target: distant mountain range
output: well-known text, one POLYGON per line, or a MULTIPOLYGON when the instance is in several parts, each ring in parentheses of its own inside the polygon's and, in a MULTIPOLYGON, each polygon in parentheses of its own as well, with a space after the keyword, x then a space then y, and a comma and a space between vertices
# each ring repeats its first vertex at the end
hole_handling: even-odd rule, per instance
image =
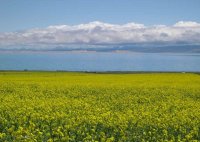
POLYGON ((84 45, 77 47, 78 46, 73 47, 69 46, 63 47, 55 47, 37 48, 29 48, 25 47, 11 48, 0 48, 0 51, 85 51, 104 52, 132 52, 151 53, 200 53, 200 45, 167 45, 163 46, 143 45, 134 45, 129 44, 125 45, 113 45, 103 46, 99 47, 98 45, 90 46, 84 46, 84 45))
POLYGON ((173 53, 200 53, 200 45, 183 45, 181 46, 149 46, 151 47, 147 46, 139 46, 141 47, 135 46, 124 46, 119 48, 118 50, 124 50, 136 52, 152 53, 168 52, 173 53))
MULTIPOLYGON (((121 45, 119 46, 106 47, 96 48, 84 48, 84 51, 92 51, 107 52, 120 51, 134 52, 151 53, 160 53, 164 52, 175 53, 200 53, 200 45, 185 45, 161 46, 148 46, 130 45, 121 45)), ((58 47, 51 50, 56 51, 79 51, 83 50, 83 48, 69 49, 71 48, 62 47, 58 47)))

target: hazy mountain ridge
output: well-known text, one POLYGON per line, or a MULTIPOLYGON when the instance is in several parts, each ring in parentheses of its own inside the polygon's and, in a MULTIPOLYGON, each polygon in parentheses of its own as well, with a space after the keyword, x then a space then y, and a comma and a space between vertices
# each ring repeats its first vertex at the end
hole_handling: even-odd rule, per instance
POLYGON ((100 48, 98 46, 97 48, 84 46, 76 47, 72 48, 68 46, 64 47, 46 48, 41 49, 28 48, 24 47, 14 48, 0 48, 0 51, 84 51, 105 52, 119 52, 123 51, 132 52, 151 53, 163 53, 167 52, 172 53, 200 53, 200 45, 181 45, 163 46, 150 46, 132 45, 123 45, 117 46, 104 46, 100 48))

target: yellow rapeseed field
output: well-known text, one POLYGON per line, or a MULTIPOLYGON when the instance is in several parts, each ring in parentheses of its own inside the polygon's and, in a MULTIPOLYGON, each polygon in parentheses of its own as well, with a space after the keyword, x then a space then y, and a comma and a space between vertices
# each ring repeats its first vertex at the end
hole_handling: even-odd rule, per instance
POLYGON ((130 142, 134 141, 138 142, 143 141, 191 141, 195 142, 200 141, 200 75, 187 73, 161 73, 127 74, 106 74, 62 72, 0 72, 0 141, 30 142, 39 141, 47 142, 86 141, 105 141, 109 142, 126 141, 130 142))

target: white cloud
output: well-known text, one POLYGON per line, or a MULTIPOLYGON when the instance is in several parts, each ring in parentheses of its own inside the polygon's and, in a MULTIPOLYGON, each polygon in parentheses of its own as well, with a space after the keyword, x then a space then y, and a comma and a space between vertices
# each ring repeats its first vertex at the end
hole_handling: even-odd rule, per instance
POLYGON ((178 22, 173 26, 178 27, 200 27, 200 24, 196 22, 189 21, 185 22, 184 21, 180 21, 178 22))
POLYGON ((19 32, 0 33, 0 49, 31 49, 35 50, 44 49, 53 49, 59 47, 70 49, 79 48, 79 49, 92 48, 101 48, 106 46, 126 44, 162 44, 177 44, 181 43, 188 44, 200 44, 200 23, 190 21, 186 22, 181 21, 171 26, 161 25, 156 25, 147 27, 142 24, 133 23, 123 24, 125 25, 110 24, 96 21, 87 24, 73 25, 75 26, 65 25, 50 26, 43 29, 36 28, 19 32))

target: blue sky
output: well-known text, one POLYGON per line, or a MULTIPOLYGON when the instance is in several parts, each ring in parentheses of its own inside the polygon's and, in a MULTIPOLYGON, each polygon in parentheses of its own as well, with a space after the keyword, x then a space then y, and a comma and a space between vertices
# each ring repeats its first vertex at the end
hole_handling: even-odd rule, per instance
POLYGON ((59 25, 66 24, 71 25, 91 22, 94 21, 99 21, 116 24, 123 24, 131 22, 141 23, 145 25, 149 25, 160 24, 170 25, 175 23, 179 21, 191 21, 200 22, 200 0, 0 0, 0 16, 1 20, 0 25, 0 32, 16 31, 24 29, 37 28, 35 27, 41 28, 46 27, 50 25, 59 25))

